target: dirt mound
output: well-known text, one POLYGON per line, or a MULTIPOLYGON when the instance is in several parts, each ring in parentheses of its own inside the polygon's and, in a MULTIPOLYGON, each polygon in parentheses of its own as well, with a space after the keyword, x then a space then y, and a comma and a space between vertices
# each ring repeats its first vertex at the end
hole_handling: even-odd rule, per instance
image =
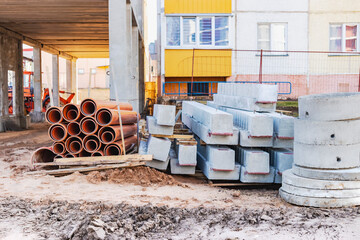
POLYGON ((102 172, 96 171, 92 172, 88 174, 86 178, 90 182, 96 184, 104 181, 108 181, 112 183, 122 184, 123 183, 129 183, 137 185, 145 186, 156 185, 160 186, 169 185, 175 185, 185 187, 187 186, 177 181, 171 176, 164 173, 148 167, 143 166, 139 166, 140 167, 118 169, 112 170, 100 171, 102 172))

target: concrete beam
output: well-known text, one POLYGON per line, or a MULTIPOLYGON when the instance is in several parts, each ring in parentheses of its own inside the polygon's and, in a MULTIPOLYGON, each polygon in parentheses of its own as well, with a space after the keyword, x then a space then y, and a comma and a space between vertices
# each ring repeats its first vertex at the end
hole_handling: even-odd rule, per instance
POLYGON ((52 55, 52 90, 53 106, 60 106, 59 91, 59 55, 52 55))

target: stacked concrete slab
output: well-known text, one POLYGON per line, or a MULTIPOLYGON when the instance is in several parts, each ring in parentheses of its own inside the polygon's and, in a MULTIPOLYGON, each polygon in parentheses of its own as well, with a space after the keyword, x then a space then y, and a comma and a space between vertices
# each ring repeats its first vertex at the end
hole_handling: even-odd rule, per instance
POLYGON ((270 166, 270 158, 269 153, 258 148, 250 148, 236 147, 236 161, 241 164, 241 170, 240 181, 248 183, 274 183, 275 169, 270 166))
POLYGON ((235 151, 225 146, 201 145, 200 141, 197 137, 198 145, 198 150, 197 154, 198 166, 209 180, 239 180, 240 172, 240 164, 235 162, 235 151))
POLYGON ((283 172, 282 179, 283 186, 280 190, 280 194, 282 198, 291 203, 298 205, 318 207, 338 207, 360 205, 360 164, 359 160, 360 138, 359 134, 360 126, 360 111, 358 111, 360 104, 360 93, 335 93, 333 94, 327 94, 307 96, 299 98, 299 118, 295 122, 294 165, 292 169, 283 172))
POLYGON ((184 101, 182 107, 182 120, 185 125, 191 129, 196 136, 196 140, 198 141, 197 154, 197 158, 198 166, 209 180, 238 180, 240 173, 240 166, 235 163, 235 151, 224 145, 238 145, 239 139, 239 131, 233 126, 233 116, 230 114, 196 102, 184 101), (205 146, 201 143, 203 142, 207 145, 205 146))
POLYGON ((233 118, 231 114, 218 110, 200 103, 195 102, 191 101, 183 101, 182 106, 182 120, 185 125, 192 130, 192 132, 198 136, 203 141, 208 144, 229 145, 237 145, 239 140, 239 133, 237 129, 233 125, 233 118))
POLYGON ((219 105, 233 108, 251 111, 270 112, 274 112, 276 108, 277 96, 277 85, 255 84, 226 83, 218 83, 218 93, 214 95, 214 102, 219 105))
POLYGON ((274 183, 278 183, 281 184, 282 182, 282 176, 283 172, 287 170, 292 168, 293 162, 293 151, 292 151, 288 149, 268 149, 268 151, 270 155, 270 164, 275 170, 275 176, 274 183))
POLYGON ((218 97, 214 97, 214 102, 208 102, 208 106, 227 112, 233 116, 234 126, 239 129, 239 143, 240 147, 235 147, 237 161, 241 166, 241 170, 240 181, 250 183, 264 183, 281 182, 281 177, 282 171, 286 170, 289 162, 292 158, 281 152, 286 152, 293 153, 289 150, 286 151, 282 148, 293 148, 294 128, 294 118, 274 112, 277 100, 277 87, 272 85, 256 84, 226 83, 219 84, 218 97), (271 158, 269 152, 277 152, 271 158), (261 148, 269 149, 267 152, 260 149, 261 148))
POLYGON ((171 142, 168 138, 164 137, 156 137, 156 135, 167 136, 172 135, 175 124, 175 118, 176 106, 170 105, 166 105, 154 104, 154 112, 153 116, 147 116, 147 129, 150 134, 149 138, 147 142, 141 143, 144 145, 143 149, 146 149, 146 154, 152 154, 154 160, 147 162, 147 166, 149 166, 161 170, 166 170, 169 164, 170 159, 169 155, 171 146, 171 142))

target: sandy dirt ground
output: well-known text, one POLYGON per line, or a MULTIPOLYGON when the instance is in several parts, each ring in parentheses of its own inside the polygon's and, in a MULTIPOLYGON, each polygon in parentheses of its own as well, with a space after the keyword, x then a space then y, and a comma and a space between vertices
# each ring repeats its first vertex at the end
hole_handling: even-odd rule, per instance
POLYGON ((288 204, 279 197, 277 190, 261 189, 227 189, 209 186, 202 179, 187 177, 174 177, 143 167, 132 169, 97 172, 86 175, 75 173, 66 177, 32 176, 26 174, 30 169, 30 158, 33 151, 40 147, 52 145, 46 133, 48 126, 44 124, 35 124, 28 131, 0 133, 0 239, 281 239, 360 239, 360 208, 322 209, 299 207, 288 204))

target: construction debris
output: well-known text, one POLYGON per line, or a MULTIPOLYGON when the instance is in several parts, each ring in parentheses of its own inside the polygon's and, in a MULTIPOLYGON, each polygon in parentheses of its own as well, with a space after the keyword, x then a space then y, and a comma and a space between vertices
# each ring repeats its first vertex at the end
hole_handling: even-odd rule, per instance
POLYGON ((336 94, 326 94, 307 96, 299 98, 299 105, 300 119, 295 122, 294 168, 283 173, 280 194, 282 198, 291 203, 298 205, 318 207, 339 207, 360 205, 359 156, 360 139, 356 129, 360 126, 359 121, 360 113, 349 106, 360 104, 360 93, 338 93, 336 94))

